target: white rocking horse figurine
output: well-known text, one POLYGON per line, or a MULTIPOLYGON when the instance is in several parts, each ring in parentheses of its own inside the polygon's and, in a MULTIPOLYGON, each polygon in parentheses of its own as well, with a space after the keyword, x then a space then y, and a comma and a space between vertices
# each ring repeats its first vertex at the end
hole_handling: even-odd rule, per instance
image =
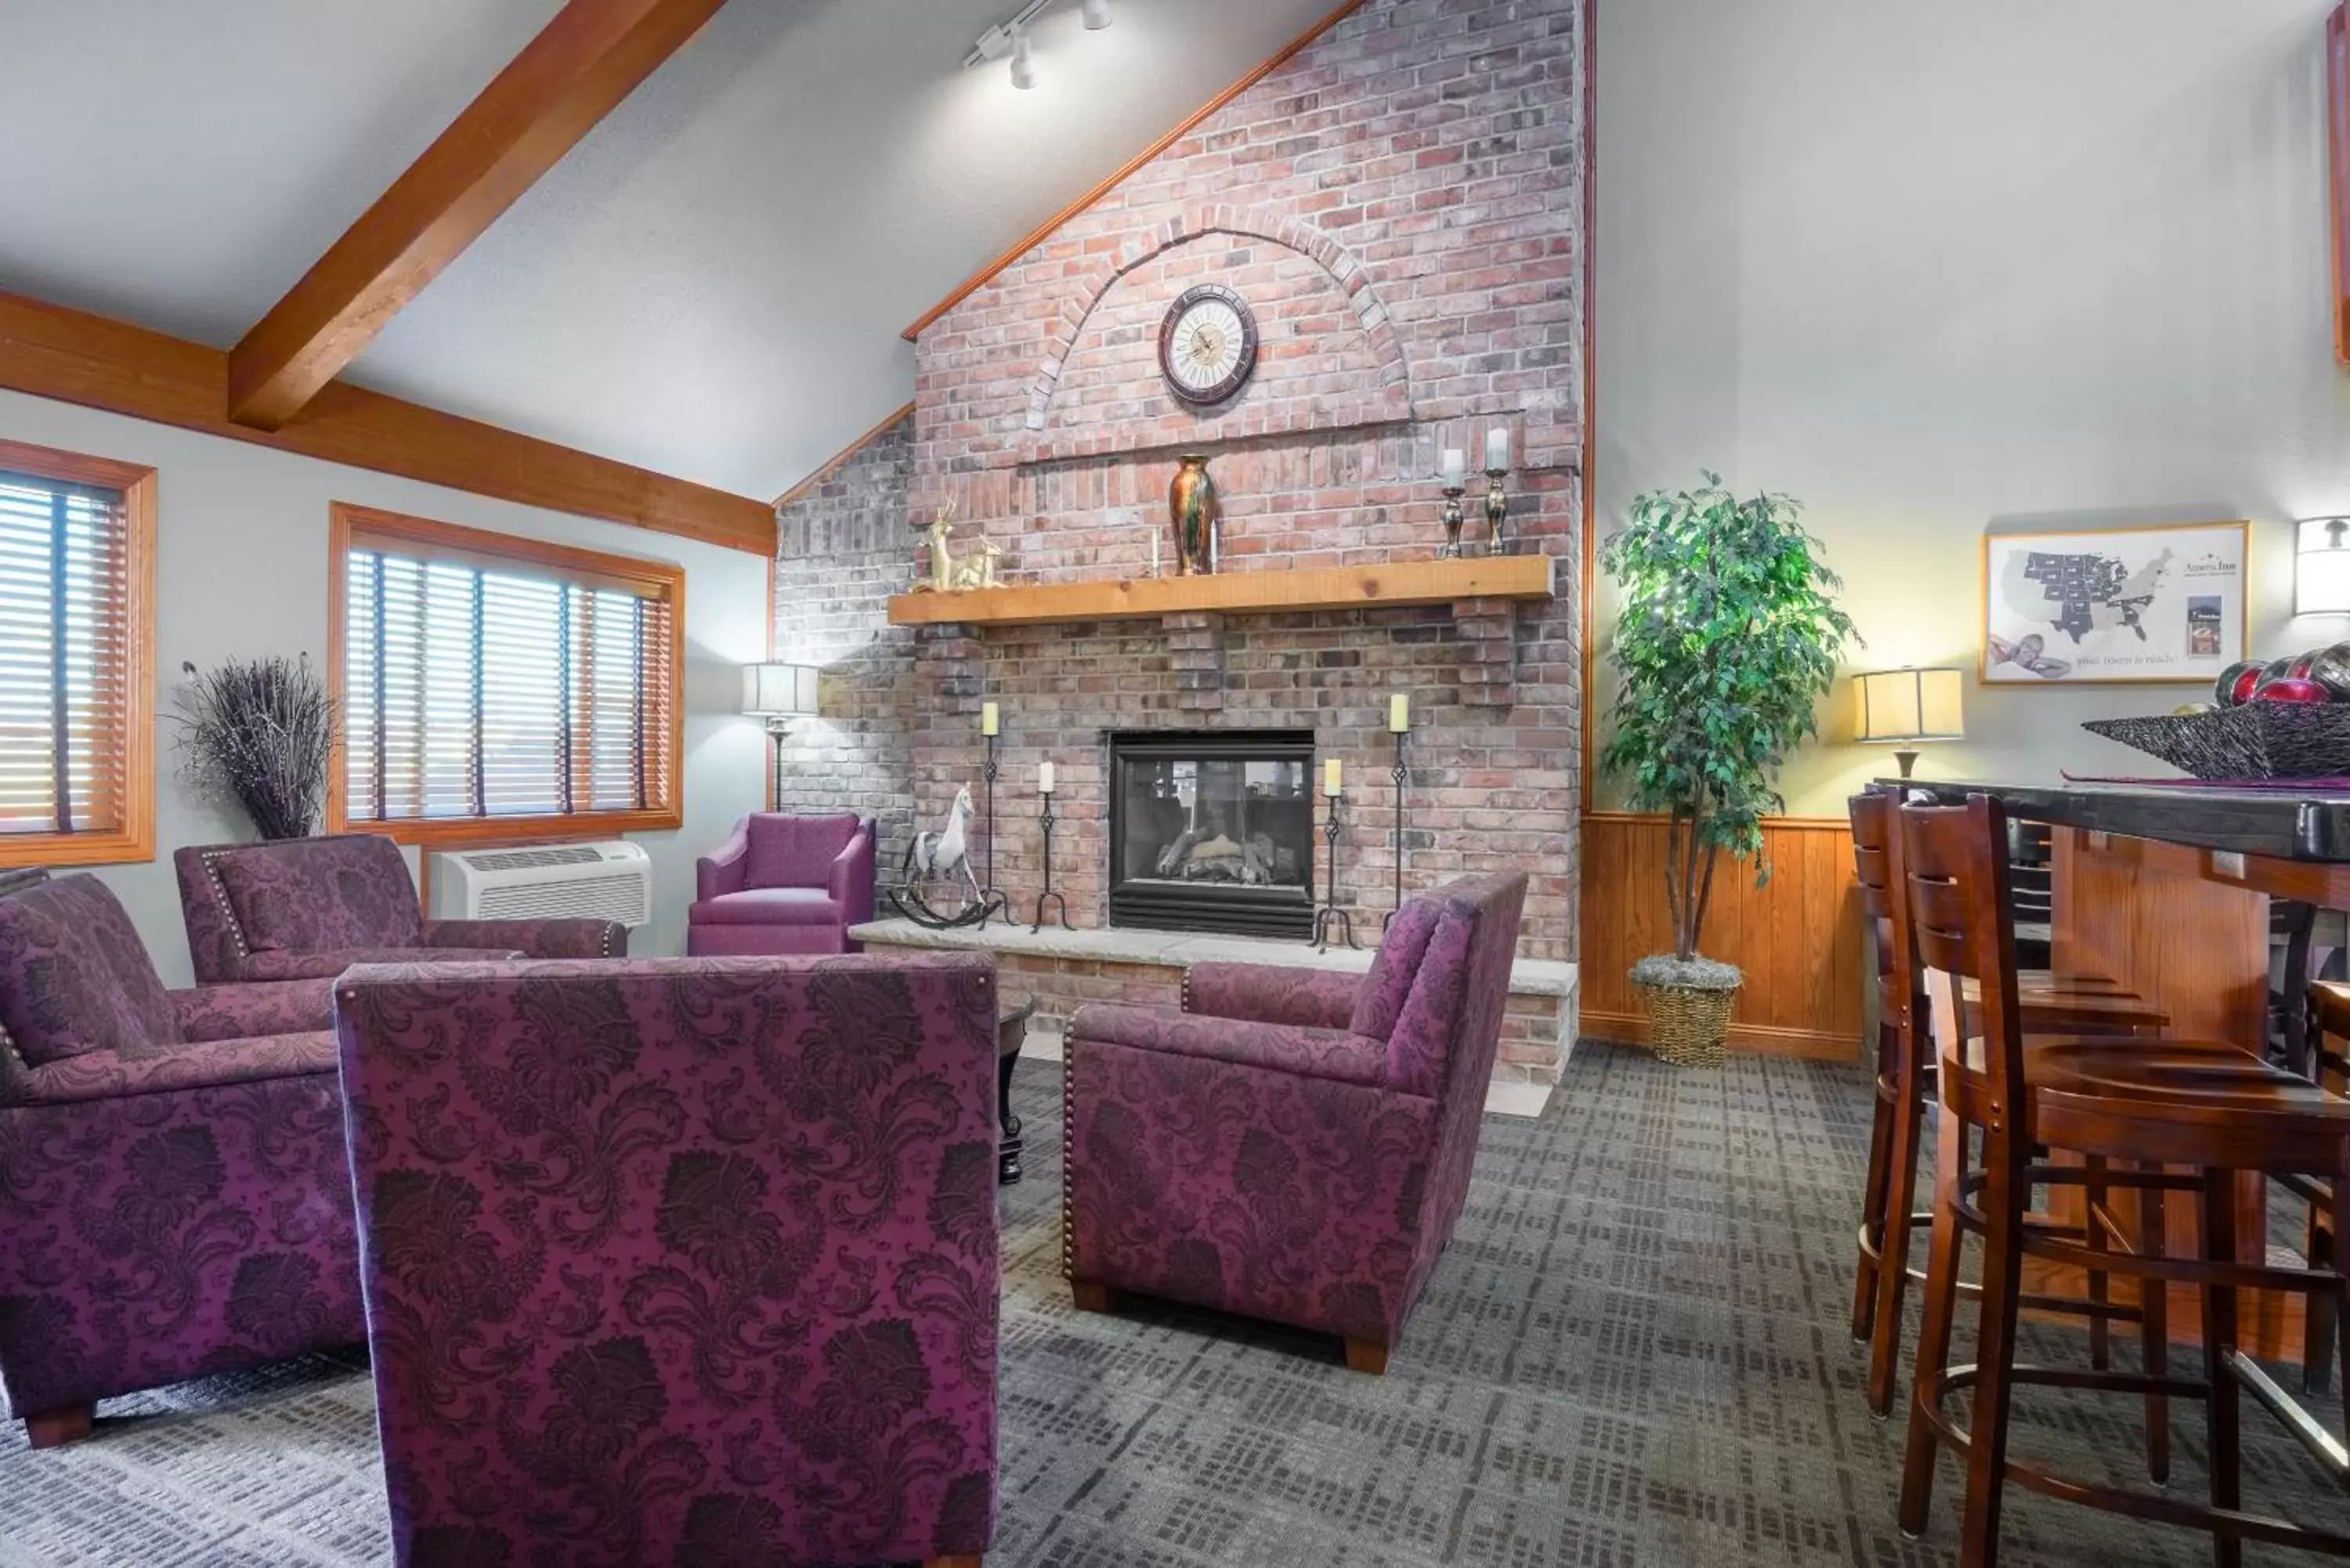
POLYGON ((969 843, 966 826, 974 810, 971 790, 966 784, 959 788, 943 831, 917 833, 909 846, 904 864, 910 881, 941 879, 963 883, 974 898, 981 892, 969 858, 969 843))

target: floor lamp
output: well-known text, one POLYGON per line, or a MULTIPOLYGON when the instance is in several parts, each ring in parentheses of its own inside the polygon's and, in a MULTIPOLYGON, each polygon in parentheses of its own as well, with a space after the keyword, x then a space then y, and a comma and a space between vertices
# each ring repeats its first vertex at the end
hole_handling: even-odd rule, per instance
POLYGON ((819 670, 814 666, 761 662, 743 667, 743 713, 764 719, 773 746, 770 774, 772 809, 781 809, 783 786, 782 769, 784 742, 791 718, 816 715, 819 670))

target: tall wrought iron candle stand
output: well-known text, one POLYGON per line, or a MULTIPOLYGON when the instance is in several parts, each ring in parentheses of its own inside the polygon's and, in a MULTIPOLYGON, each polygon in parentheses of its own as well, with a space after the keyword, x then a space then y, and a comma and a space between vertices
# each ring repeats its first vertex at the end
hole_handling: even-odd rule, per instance
POLYGON ((1333 934, 1341 935, 1349 950, 1357 947, 1348 913, 1336 905, 1336 873, 1340 825, 1341 795, 1327 794, 1328 810, 1323 833, 1326 839, 1326 892, 1324 907, 1316 913, 1311 940, 1320 951, 1328 951, 1333 934))
POLYGON ((1406 729, 1394 729, 1393 733, 1396 759, 1391 772, 1394 786, 1393 833, 1394 853, 1394 903, 1381 923, 1383 933, 1399 912, 1403 898, 1404 826, 1405 790, 1409 772, 1405 760, 1406 729))
POLYGON ((993 803, 993 787, 999 773, 997 755, 998 736, 992 732, 984 734, 985 756, 983 767, 986 831, 986 879, 980 894, 982 909, 980 925, 983 929, 990 919, 1001 912, 1010 924, 1017 919, 1011 914, 1008 896, 998 888, 993 879, 993 855, 996 828, 993 803))
POLYGON ((1052 792, 1043 792, 1044 807, 1041 821, 1043 839, 1043 889, 1038 897, 1035 919, 1032 927, 1032 934, 1040 931, 1046 921, 1048 908, 1057 904, 1059 923, 1064 929, 1073 929, 1069 923, 1066 898, 1052 890, 1052 834, 1055 819, 1052 809, 1052 792))

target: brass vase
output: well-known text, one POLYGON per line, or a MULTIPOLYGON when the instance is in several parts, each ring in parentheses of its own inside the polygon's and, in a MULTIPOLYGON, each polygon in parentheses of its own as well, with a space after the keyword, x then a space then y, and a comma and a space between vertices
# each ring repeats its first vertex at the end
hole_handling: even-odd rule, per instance
POLYGON ((1215 571, 1219 504, 1216 489, 1206 470, 1207 455, 1190 454, 1180 457, 1180 466, 1170 487, 1170 505, 1175 545, 1177 576, 1207 575, 1215 571))

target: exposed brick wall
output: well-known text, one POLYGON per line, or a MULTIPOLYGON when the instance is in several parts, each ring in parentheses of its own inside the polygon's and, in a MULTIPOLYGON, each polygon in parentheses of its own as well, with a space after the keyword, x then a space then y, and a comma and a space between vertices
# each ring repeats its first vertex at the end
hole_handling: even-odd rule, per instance
POLYGON ((878 816, 883 865, 895 867, 903 855, 912 810, 910 703, 913 680, 913 642, 910 632, 887 625, 885 600, 910 582, 918 540, 909 524, 907 500, 912 463, 913 421, 910 416, 867 443, 806 494, 778 513, 775 655, 780 661, 817 665, 822 670, 819 719, 795 719, 783 749, 779 798, 784 810, 814 812, 852 809, 878 816))
MULTIPOLYGON (((1388 693, 1409 691, 1415 710, 1404 884, 1419 888, 1470 868, 1521 865, 1534 876, 1522 951, 1533 958, 1573 958, 1580 707, 1577 589, 1581 388, 1581 0, 1372 0, 931 326, 917 346, 917 408, 909 484, 912 516, 954 503, 959 548, 992 539, 1011 581, 1055 582, 1148 573, 1153 536, 1171 570, 1166 494, 1180 452, 1205 451, 1222 501, 1222 562, 1228 572, 1270 571, 1429 557, 1441 540, 1439 452, 1458 446, 1477 464, 1490 426, 1512 431, 1514 547, 1559 561, 1555 601, 1019 628, 926 628, 896 709, 907 722, 905 778, 886 787, 930 820, 980 771, 979 704, 993 698, 1004 711, 995 880, 1027 902, 1038 885, 1035 767, 1049 756, 1059 767, 1054 876, 1080 926, 1104 918, 1107 729, 1305 728, 1348 769, 1339 892, 1370 940, 1392 894, 1388 693), (1258 374, 1228 405, 1195 411, 1165 391, 1155 363, 1159 323, 1176 295, 1209 278, 1234 287, 1252 305, 1263 343, 1258 374)), ((837 611, 793 601, 828 581, 779 580, 779 627, 837 611)), ((911 551, 899 550, 896 584, 912 580, 911 551)))

